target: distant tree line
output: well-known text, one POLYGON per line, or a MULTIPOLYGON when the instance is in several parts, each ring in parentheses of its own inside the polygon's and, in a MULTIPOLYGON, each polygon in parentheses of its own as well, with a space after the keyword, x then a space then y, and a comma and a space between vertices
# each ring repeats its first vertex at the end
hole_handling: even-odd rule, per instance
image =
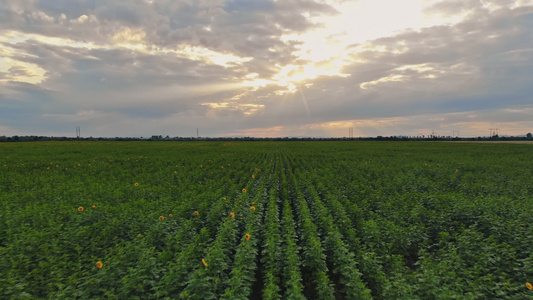
POLYGON ((505 136, 477 137, 461 137, 439 136, 388 136, 366 137, 345 137, 339 138, 317 137, 278 137, 272 138, 248 137, 174 137, 154 135, 149 138, 137 137, 64 137, 42 136, 14 136, 8 137, 4 136, 0 136, 0 142, 24 142, 47 141, 337 141, 341 140, 356 141, 493 141, 497 140, 504 141, 514 141, 533 140, 532 134, 528 133, 524 136, 505 136))

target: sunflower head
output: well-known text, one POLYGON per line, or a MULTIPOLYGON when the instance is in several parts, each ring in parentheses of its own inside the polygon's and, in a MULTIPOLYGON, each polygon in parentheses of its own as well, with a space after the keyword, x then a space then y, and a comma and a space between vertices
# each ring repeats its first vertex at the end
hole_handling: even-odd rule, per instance
POLYGON ((79 208, 78 206, 78 211, 83 211, 84 209, 84 207, 80 206, 79 208))
POLYGON ((250 234, 245 234, 244 238, 247 240, 249 240, 251 236, 250 234))

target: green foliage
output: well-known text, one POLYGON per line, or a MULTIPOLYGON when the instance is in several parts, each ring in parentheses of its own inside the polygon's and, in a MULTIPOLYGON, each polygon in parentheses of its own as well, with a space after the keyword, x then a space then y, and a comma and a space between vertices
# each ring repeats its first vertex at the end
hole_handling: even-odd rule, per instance
POLYGON ((0 143, 0 298, 5 299, 424 299, 530 299, 533 294, 524 283, 533 281, 533 168, 527 163, 533 156, 532 145, 410 142, 150 142, 80 142, 0 143))

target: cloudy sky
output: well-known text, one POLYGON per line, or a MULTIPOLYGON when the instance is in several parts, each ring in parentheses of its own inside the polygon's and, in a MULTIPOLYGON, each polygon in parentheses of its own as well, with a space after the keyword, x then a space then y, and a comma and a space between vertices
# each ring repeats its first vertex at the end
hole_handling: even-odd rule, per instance
POLYGON ((76 126, 80 126, 82 136, 102 137, 167 135, 172 136, 196 136, 197 127, 201 137, 244 136, 277 137, 291 136, 344 137, 352 127, 354 136, 429 135, 487 136, 492 128, 499 128, 499 134, 520 135, 533 131, 533 0, 174 0, 0 0, 0 136, 25 135, 76 136, 76 126))

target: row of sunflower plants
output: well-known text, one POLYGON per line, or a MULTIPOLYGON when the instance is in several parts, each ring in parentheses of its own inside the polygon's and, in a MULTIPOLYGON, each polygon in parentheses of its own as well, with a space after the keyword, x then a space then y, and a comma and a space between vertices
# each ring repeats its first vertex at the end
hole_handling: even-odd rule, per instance
MULTIPOLYGON (((373 297, 380 298, 387 297, 406 296, 401 293, 404 288, 391 288, 390 280, 395 278, 385 274, 384 269, 384 260, 390 257, 386 255, 381 257, 365 244, 360 241, 368 233, 364 228, 365 223, 362 219, 362 210, 357 206, 357 202, 349 201, 347 195, 342 193, 344 185, 337 183, 338 179, 344 176, 336 176, 337 179, 325 180, 315 172, 307 174, 305 180, 307 180, 307 189, 317 220, 322 220, 323 224, 322 228, 327 228, 324 234, 328 235, 328 232, 334 232, 339 241, 343 244, 342 247, 337 247, 332 244, 330 248, 334 251, 344 248, 349 252, 349 258, 353 255, 352 264, 357 264, 359 281, 363 281, 367 287, 371 290, 373 297)), ((393 265, 400 268, 401 271, 405 268, 395 260, 393 265)), ((333 165, 333 161, 324 162, 322 159, 320 165, 333 165)), ((329 172, 326 170, 320 170, 318 172, 329 172)), ((340 257, 346 257, 342 252, 340 257)))
POLYGON ((279 203, 283 203, 281 222, 282 246, 282 263, 283 269, 281 274, 283 299, 307 299, 304 295, 304 289, 302 271, 302 259, 301 248, 299 245, 299 237, 298 230, 293 211, 291 192, 288 179, 287 174, 283 165, 283 160, 278 160, 279 167, 278 178, 280 185, 278 191, 279 203))
MULTIPOLYGON (((262 178, 254 185, 255 196, 251 199, 251 203, 247 202, 242 211, 245 218, 243 230, 240 231, 241 235, 241 240, 235 245, 234 265, 230 275, 229 284, 221 298, 224 299, 249 299, 255 291, 254 286, 257 280, 256 275, 258 268, 256 261, 259 253, 259 245, 261 241, 263 224, 264 204, 268 187, 270 186, 270 179, 271 173, 264 177, 258 177, 259 169, 255 168, 252 174, 253 179, 262 178)), ((236 217, 232 212, 229 217, 236 217)))
POLYGON ((167 142, 144 143, 70 142, 0 144, 0 275, 0 298, 86 299, 107 298, 141 299, 210 298, 239 299, 252 298, 295 299, 368 298, 368 289, 374 299, 526 299, 531 296, 533 276, 533 226, 532 169, 524 162, 533 157, 529 145, 430 143, 313 142, 235 143, 198 141, 189 143, 167 142))
MULTIPOLYGON (((271 181, 272 184, 269 191, 268 201, 266 206, 265 223, 262 231, 263 239, 261 250, 261 259, 263 278, 263 284, 262 299, 280 299, 280 288, 281 250, 281 232, 279 218, 279 210, 278 203, 279 199, 278 194, 279 185, 277 177, 274 177, 271 181)), ((275 169, 279 170, 279 165, 276 164, 277 168, 275 169)), ((274 176, 278 176, 275 172, 274 176)))
MULTIPOLYGON (((215 193, 218 199, 203 201, 211 204, 210 208, 203 213, 195 212, 195 219, 201 220, 205 214, 205 222, 197 223, 197 228, 202 228, 201 234, 197 238, 186 241, 179 246, 185 246, 183 250, 177 255, 177 259, 172 261, 168 271, 162 280, 166 285, 157 296, 169 296, 174 297, 185 288, 191 279, 190 275, 201 266, 199 263, 201 261, 203 265, 207 264, 206 249, 213 246, 211 242, 215 239, 215 234, 220 228, 220 221, 228 218, 234 218, 243 219, 247 212, 244 208, 247 204, 241 203, 248 200, 248 194, 244 192, 246 188, 241 189, 242 185, 241 182, 247 182, 247 189, 251 190, 255 183, 247 177, 241 180, 237 180, 232 184, 228 184, 224 183, 224 197, 220 197, 221 193, 215 193)), ((195 294, 190 295, 186 292, 187 297, 195 297, 195 294)), ((242 172, 235 172, 243 176, 242 172)), ((213 171, 218 170, 216 167, 213 171)))
POLYGON ((302 280, 301 268, 302 266, 301 249, 298 244, 298 237, 296 225, 290 200, 286 198, 283 202, 283 207, 282 226, 283 258, 282 285, 284 289, 284 294, 283 299, 299 300, 307 298, 304 295, 304 287, 302 280))
MULTIPOLYGON (((517 160, 523 148, 513 153, 511 146, 502 150, 509 155, 494 157, 489 146, 475 146, 486 148, 487 152, 476 151, 476 158, 456 160, 468 148, 443 146, 449 151, 437 157, 429 152, 418 151, 416 160, 405 158, 416 155, 407 148, 399 148, 398 155, 375 157, 360 169, 347 160, 343 163, 345 175, 320 182, 330 183, 342 191, 338 198, 345 204, 360 235, 365 256, 374 253, 372 260, 386 274, 390 281, 377 287, 379 297, 389 298, 415 296, 429 299, 434 296, 475 298, 484 297, 515 297, 527 293, 524 282, 528 282, 528 255, 521 251, 531 240, 521 239, 521 234, 528 231, 526 212, 528 208, 524 204, 528 201, 520 189, 508 190, 504 188, 497 192, 498 197, 487 197, 479 188, 479 178, 491 180, 505 176, 522 181, 523 175, 532 171, 523 169, 524 174, 516 174, 516 163, 512 163, 510 158, 517 160), (485 256, 475 252, 473 247, 484 249, 485 256), (514 166, 511 172, 505 165, 514 166), (491 160, 492 164, 480 163, 491 160), (456 278, 467 278, 466 282, 456 278), (404 187, 415 187, 411 190, 404 187)), ((369 278, 364 257, 359 259, 364 278, 369 278)), ((487 189, 494 194, 494 185, 487 189)), ((317 184, 317 190, 323 189, 317 184)))
POLYGON ((333 287, 333 283, 328 276, 329 270, 326 261, 326 256, 323 249, 316 224, 314 224, 303 193, 300 188, 299 184, 292 170, 295 166, 291 164, 291 158, 283 154, 282 158, 287 174, 289 186, 292 189, 291 196, 297 220, 301 242, 303 261, 303 268, 302 272, 304 285, 304 295, 307 297, 317 297, 320 299, 335 299, 335 291, 333 287))
MULTIPOLYGON (((318 174, 332 174, 331 169, 333 162, 331 157, 317 157, 317 161, 311 163, 315 168, 302 171, 298 170, 296 173, 298 180, 306 194, 306 199, 314 220, 320 230, 321 235, 326 252, 328 264, 330 266, 334 280, 337 284, 337 294, 349 298, 370 298, 370 291, 362 279, 362 275, 358 268, 358 263, 360 260, 360 250, 361 246, 357 234, 358 233, 347 214, 343 205, 337 200, 338 194, 328 200, 323 196, 327 194, 331 195, 339 189, 330 185, 333 180, 324 180, 323 175, 318 177, 318 174)), ((294 162, 298 165, 302 162, 294 162)))
MULTIPOLYGON (((20 143, 5 163, 11 182, 2 183, 2 215, 3 231, 0 252, 13 260, 1 259, 0 266, 7 279, 0 284, 2 295, 9 298, 18 296, 60 298, 70 298, 80 294, 82 298, 107 297, 130 297, 136 293, 148 298, 172 294, 167 274, 176 269, 174 262, 181 268, 191 255, 201 254, 210 245, 214 234, 206 227, 210 220, 205 218, 225 206, 211 204, 222 199, 218 195, 228 195, 238 186, 239 196, 243 183, 240 178, 247 173, 245 181, 249 181, 248 171, 233 172, 235 186, 228 184, 221 172, 231 170, 230 165, 240 165, 235 156, 224 158, 225 168, 210 168, 208 172, 198 166, 205 157, 191 152, 176 161, 174 151, 156 151, 132 144, 107 147, 102 145, 54 143, 50 145, 36 144, 31 152, 20 143), (209 189, 198 189, 207 181, 210 185, 209 189), (60 153, 64 148, 68 153, 60 153)), ((221 160, 212 163, 221 164, 221 160)))
MULTIPOLYGON (((175 297, 175 291, 181 291, 186 285, 191 278, 190 273, 198 267, 198 263, 203 257, 205 262, 206 249, 212 246, 211 242, 214 238, 214 233, 218 231, 217 216, 221 218, 228 216, 233 202, 238 203, 237 201, 229 201, 228 198, 238 198, 242 195, 240 182, 245 182, 242 180, 237 180, 231 185, 224 185, 223 190, 219 192, 213 192, 213 190, 208 190, 197 197, 202 197, 198 202, 199 209, 193 213, 196 230, 203 228, 200 235, 198 239, 191 239, 192 243, 182 252, 178 252, 178 257, 173 266, 174 272, 168 272, 163 276, 162 281, 166 283, 164 287, 159 289, 157 296, 165 296, 175 297), (228 195, 228 197, 220 197, 220 195, 228 195), (169 285, 168 282, 175 283, 174 285, 169 285)), ((226 172, 231 169, 227 166, 226 168, 213 168, 203 165, 201 169, 206 171, 205 178, 210 176, 217 177, 213 173, 226 172)), ((214 182, 209 184, 213 186, 219 186, 214 182)), ((237 173, 243 174, 243 171, 237 173)), ((187 245, 187 242, 181 245, 187 245)))
MULTIPOLYGON (((371 290, 374 297, 379 298, 384 297, 384 289, 390 286, 389 279, 385 274, 382 266, 371 251, 367 251, 362 244, 360 238, 365 234, 361 230, 357 230, 356 219, 347 211, 355 207, 347 203, 343 204, 339 199, 346 198, 345 196, 332 191, 332 188, 327 188, 321 192, 324 196, 324 203, 327 207, 344 240, 346 248, 355 255, 354 259, 358 263, 358 267, 362 274, 361 277, 366 284, 371 290)), ((320 189, 320 183, 317 183, 317 189, 320 189)))
POLYGON ((248 271, 254 268, 248 269, 242 264, 246 262, 250 263, 249 258, 253 256, 248 256, 240 250, 238 259, 235 256, 239 245, 253 252, 257 252, 255 240, 246 247, 246 242, 252 238, 251 233, 242 233, 247 229, 257 231, 255 224, 260 217, 253 215, 261 213, 257 210, 262 208, 262 198, 266 188, 266 176, 259 181, 255 181, 256 175, 252 173, 252 178, 248 180, 248 183, 234 202, 233 207, 218 227, 218 231, 213 243, 207 250, 199 265, 190 276, 187 285, 179 296, 184 299, 214 299, 225 293, 229 295, 234 295, 236 286, 244 287, 244 293, 251 288, 245 285, 252 282, 252 278, 248 271), (234 261, 238 261, 239 265, 234 265, 234 261), (234 274, 236 279, 230 281, 234 274), (251 197, 252 191, 255 197, 251 197))
POLYGON ((323 203, 315 189, 304 177, 298 176, 306 192, 306 198, 311 209, 311 214, 316 223, 322 238, 327 259, 330 263, 332 267, 332 272, 336 277, 339 284, 337 293, 348 299, 371 299, 370 291, 361 279, 361 274, 357 266, 354 253, 349 251, 342 239, 342 236, 329 211, 323 203))

